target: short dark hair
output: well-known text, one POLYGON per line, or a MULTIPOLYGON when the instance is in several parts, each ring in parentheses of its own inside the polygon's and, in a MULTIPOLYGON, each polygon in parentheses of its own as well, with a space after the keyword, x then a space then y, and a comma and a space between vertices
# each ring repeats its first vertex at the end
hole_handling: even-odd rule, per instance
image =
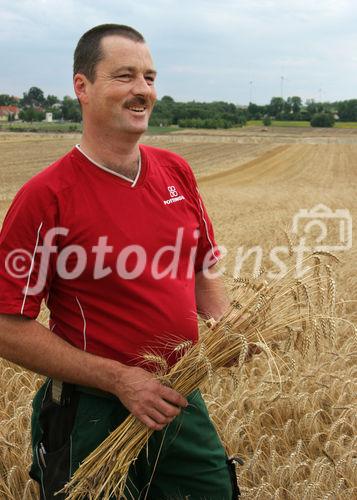
POLYGON ((83 34, 80 39, 77 45, 74 53, 73 76, 78 73, 82 73, 93 83, 95 79, 96 66, 100 60, 102 60, 104 56, 101 46, 101 41, 105 36, 115 35, 123 37, 136 42, 145 43, 144 37, 135 29, 125 25, 113 24, 103 24, 94 27, 83 34))

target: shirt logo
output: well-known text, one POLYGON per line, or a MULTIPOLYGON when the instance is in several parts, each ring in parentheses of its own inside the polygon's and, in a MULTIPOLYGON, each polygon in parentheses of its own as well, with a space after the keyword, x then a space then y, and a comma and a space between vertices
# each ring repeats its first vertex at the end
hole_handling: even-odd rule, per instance
POLYGON ((182 195, 179 195, 175 187, 176 186, 168 186, 167 188, 170 195, 170 199, 166 200, 163 200, 164 204, 167 205, 180 201, 184 200, 186 198, 182 195))
POLYGON ((168 188, 167 188, 171 197, 171 198, 179 196, 178 195, 178 194, 176 190, 175 186, 168 186, 168 188))

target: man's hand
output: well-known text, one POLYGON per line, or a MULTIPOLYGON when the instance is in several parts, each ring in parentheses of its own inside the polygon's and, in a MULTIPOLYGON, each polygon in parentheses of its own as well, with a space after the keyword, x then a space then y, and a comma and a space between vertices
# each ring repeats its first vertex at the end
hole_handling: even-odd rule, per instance
POLYGON ((174 390, 165 386, 158 381, 153 374, 141 368, 137 367, 122 366, 120 372, 120 376, 115 386, 115 394, 132 414, 151 429, 156 430, 162 430, 169 423, 180 413, 181 409, 187 407, 188 403, 186 399, 174 390))
POLYGON ((100 357, 81 350, 69 344, 36 321, 17 316, 0 314, 0 356, 36 372, 58 380, 85 386, 92 387, 115 394, 133 414, 151 429, 160 430, 168 423, 172 421, 188 403, 179 393, 163 385, 149 372, 138 367, 130 367, 115 360, 100 357))

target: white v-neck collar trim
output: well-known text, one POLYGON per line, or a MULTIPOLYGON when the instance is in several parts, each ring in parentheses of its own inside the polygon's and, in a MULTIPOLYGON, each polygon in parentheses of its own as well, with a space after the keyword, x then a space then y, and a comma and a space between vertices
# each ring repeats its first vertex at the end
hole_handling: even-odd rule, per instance
POLYGON ((139 159, 138 170, 136 176, 134 180, 129 178, 122 174, 120 174, 98 163, 90 157, 81 149, 79 143, 74 146, 92 163, 99 168, 113 175, 121 178, 125 180, 130 183, 131 183, 131 187, 135 187, 140 176, 141 170, 141 154, 139 154, 139 159))

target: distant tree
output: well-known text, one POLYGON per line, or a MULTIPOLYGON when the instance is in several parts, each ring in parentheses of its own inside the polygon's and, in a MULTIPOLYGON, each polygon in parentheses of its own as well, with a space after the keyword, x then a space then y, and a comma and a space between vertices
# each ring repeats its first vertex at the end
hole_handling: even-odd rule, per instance
POLYGON ((171 96, 166 96, 166 95, 161 98, 161 103, 164 105, 170 106, 174 105, 175 101, 174 100, 171 96))
POLYGON ((278 117, 279 114, 283 112, 284 108, 284 99, 280 97, 272 97, 272 98, 269 105, 269 115, 271 116, 278 117))
POLYGON ((63 118, 62 109, 58 108, 60 109, 55 108, 57 109, 51 109, 51 112, 53 116, 53 120, 61 120, 63 118))
POLYGON ((249 119, 259 119, 260 117, 260 106, 257 105, 257 104, 250 102, 248 106, 247 111, 249 119), (259 115, 259 118, 258 117, 259 115))
POLYGON ((263 118, 263 122, 264 126, 271 126, 272 122, 272 121, 270 116, 266 116, 263 118))
POLYGON ((20 119, 27 122, 40 121, 44 120, 45 118, 45 113, 33 107, 28 107, 20 111, 19 116, 20 119))
POLYGON ((175 102, 171 96, 165 96, 160 100, 158 100, 156 104, 150 120, 150 125, 178 125, 187 127, 214 128, 221 128, 231 127, 244 124, 247 118, 245 111, 234 104, 221 101, 218 101, 209 103, 192 101, 184 103, 180 102, 175 102))
POLYGON ((179 120, 178 126, 185 128, 193 128, 214 129, 225 129, 234 126, 232 123, 226 120, 215 118, 208 119, 194 118, 189 119, 185 119, 179 120))
POLYGON ((298 114, 300 112, 302 105, 302 101, 300 97, 298 96, 295 96, 291 97, 292 110, 294 114, 298 114))
POLYGON ((40 88, 36 87, 31 87, 28 92, 24 92, 23 97, 21 101, 21 105, 24 107, 44 107, 46 104, 46 100, 43 92, 40 88))
POLYGON ((14 96, 6 94, 0 94, 0 104, 1 106, 18 105, 18 98, 17 98, 14 96))
POLYGON ((312 116, 310 123, 312 127, 333 127, 335 122, 334 117, 332 113, 324 112, 320 113, 317 113, 312 116))
POLYGON ((150 125, 158 126, 162 125, 167 126, 175 123, 175 108, 176 110, 175 102, 173 98, 169 96, 164 96, 162 99, 157 101, 154 109, 150 119, 150 125))
POLYGON ((311 110, 312 114, 319 113, 325 112, 324 111, 324 106, 323 104, 319 102, 315 102, 314 100, 311 100, 311 106, 309 106, 310 110, 311 110))
POLYGON ((48 95, 46 99, 46 107, 47 107, 51 108, 54 104, 59 103, 59 99, 54 95, 48 95))
POLYGON ((305 103, 306 108, 305 108, 308 115, 308 120, 311 120, 312 116, 317 113, 321 111, 319 105, 312 99, 307 99, 305 103))
POLYGON ((64 120, 66 120, 76 122, 80 122, 82 118, 81 113, 80 107, 77 99, 73 99, 69 96, 65 96, 62 103, 62 115, 64 120))
POLYGON ((347 100, 338 102, 337 105, 337 112, 341 121, 357 121, 357 99, 350 99, 352 100, 347 100))
POLYGON ((267 106, 264 106, 258 105, 254 103, 249 103, 249 104, 247 109, 248 119, 258 120, 262 118, 267 112, 267 106))
POLYGON ((286 101, 284 103, 284 109, 283 113, 290 118, 290 114, 292 113, 292 104, 291 97, 288 97, 286 101))
POLYGON ((9 105, 8 103, 8 99, 10 96, 6 94, 0 94, 0 106, 5 106, 9 105))
POLYGON ((300 114, 299 112, 299 117, 298 119, 302 121, 310 121, 311 117, 311 116, 307 109, 306 108, 302 108, 300 114))

